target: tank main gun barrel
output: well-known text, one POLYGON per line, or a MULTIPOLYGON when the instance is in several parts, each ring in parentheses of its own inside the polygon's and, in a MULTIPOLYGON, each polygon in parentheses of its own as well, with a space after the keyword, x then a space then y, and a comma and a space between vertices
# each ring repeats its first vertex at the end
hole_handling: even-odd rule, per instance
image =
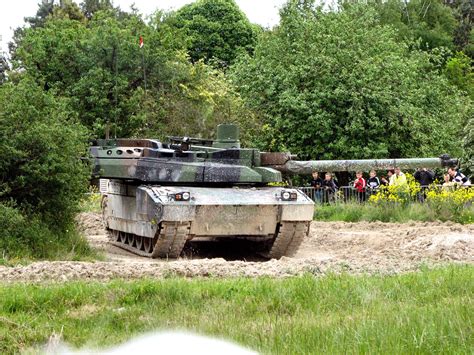
POLYGON ((454 166, 458 163, 456 159, 452 159, 447 155, 443 155, 438 158, 418 158, 396 159, 376 159, 354 160, 317 160, 303 161, 291 160, 292 156, 287 153, 262 153, 261 161, 263 166, 269 166, 284 173, 298 174, 305 175, 310 174, 314 171, 325 172, 359 171, 380 170, 386 170, 398 167, 402 169, 419 168, 437 168, 454 166))

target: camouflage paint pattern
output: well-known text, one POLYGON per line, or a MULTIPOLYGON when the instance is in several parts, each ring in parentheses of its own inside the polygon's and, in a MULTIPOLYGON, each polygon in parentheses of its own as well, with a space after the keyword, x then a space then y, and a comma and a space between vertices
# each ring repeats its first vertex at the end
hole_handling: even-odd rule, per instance
POLYGON ((267 153, 252 149, 241 148, 238 136, 238 128, 232 125, 220 125, 217 130, 217 139, 213 141, 186 137, 170 137, 169 143, 148 139, 126 139, 98 140, 89 148, 94 160, 93 174, 97 177, 110 179, 103 208, 105 222, 109 230, 116 236, 127 236, 124 242, 115 240, 116 244, 140 255, 164 257, 169 254, 178 257, 186 240, 228 237, 242 237, 268 241, 270 257, 292 256, 308 232, 314 211, 314 202, 301 191, 286 187, 270 187, 268 183, 278 183, 282 181, 282 173, 309 174, 314 170, 323 171, 348 171, 359 170, 418 167, 430 168, 451 165, 455 162, 446 156, 439 158, 323 161, 298 161, 289 153, 267 153), (156 246, 153 252, 147 251, 142 239, 156 246), (176 194, 190 194, 190 199, 176 200, 176 194))
POLYGON ((124 179, 147 183, 176 184, 188 184, 208 186, 212 184, 241 184, 256 185, 282 181, 281 172, 293 174, 309 174, 313 171, 323 172, 384 170, 399 167, 403 169, 414 168, 432 168, 457 165, 457 161, 445 156, 438 158, 386 159, 348 160, 306 161, 294 160, 292 155, 288 153, 267 153, 252 149, 238 148, 236 141, 220 141, 221 149, 213 146, 183 144, 166 144, 151 140, 122 140, 99 141, 89 150, 94 158, 94 176, 99 177, 117 179, 124 179), (230 147, 225 145, 235 145, 230 147))

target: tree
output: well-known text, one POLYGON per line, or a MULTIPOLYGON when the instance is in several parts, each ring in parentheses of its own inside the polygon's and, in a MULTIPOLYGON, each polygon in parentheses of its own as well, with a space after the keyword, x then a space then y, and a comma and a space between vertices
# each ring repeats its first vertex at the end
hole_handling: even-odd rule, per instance
POLYGON ((213 125, 224 120, 248 122, 252 115, 247 113, 241 100, 224 77, 204 63, 191 64, 185 52, 185 34, 167 22, 168 14, 157 12, 146 25, 139 15, 122 16, 113 11, 97 11, 90 20, 78 21, 62 17, 50 17, 43 27, 25 29, 13 62, 16 69, 23 69, 48 91, 52 91, 59 96, 69 98, 71 106, 78 114, 82 122, 94 136, 104 136, 107 125, 113 135, 124 137, 148 134, 159 138, 169 134, 202 135, 207 136, 213 125), (140 35, 145 39, 145 46, 140 49, 138 43, 140 35), (147 86, 145 91, 144 71, 147 79, 147 86))
POLYGON ((450 57, 446 63, 444 72, 450 82, 455 85, 461 90, 468 94, 473 101, 474 99, 474 81, 473 60, 467 56, 462 52, 457 52, 454 56, 450 57))
POLYGON ((454 41, 458 49, 463 51, 474 60, 474 31, 473 27, 474 21, 474 8, 473 4, 471 0, 458 0, 456 1, 449 2, 454 11, 455 16, 459 22, 456 29, 455 28, 454 41))
POLYGON ((472 114, 466 124, 464 130, 464 138, 463 143, 464 149, 464 153, 463 157, 467 168, 471 174, 474 174, 474 114, 472 114))
MULTIPOLYGON (((398 38, 412 42, 416 39, 420 41, 421 48, 426 49, 431 49, 439 47, 455 49, 454 38, 454 34, 457 24, 454 14, 451 8, 444 4, 442 0, 413 0, 409 1, 401 0, 390 0, 386 1, 376 0, 368 1, 369 6, 376 10, 381 24, 386 24, 395 27, 398 31, 398 38)), ((360 3, 367 3, 365 0, 360 3)), ((347 6, 351 6, 350 2, 347 6)))
POLYGON ((41 1, 38 5, 38 9, 36 15, 33 17, 26 17, 25 20, 32 28, 38 27, 42 27, 45 23, 49 15, 53 13, 55 0, 41 0, 41 1))
POLYGON ((226 67, 234 61, 240 51, 251 53, 255 44, 257 27, 251 24, 245 15, 239 8, 234 0, 199 0, 191 4, 186 5, 177 11, 175 17, 170 20, 174 26, 184 29, 189 37, 189 41, 188 48, 190 57, 194 63, 202 59, 207 63, 212 60, 217 60, 221 66, 226 67))
POLYGON ((86 188, 90 174, 89 169, 79 158, 87 156, 87 142, 84 128, 78 123, 77 116, 71 109, 67 100, 57 98, 50 93, 45 93, 31 78, 23 77, 17 85, 10 82, 3 84, 0 89, 0 146, 3 156, 0 162, 0 203, 10 203, 17 207, 28 215, 39 215, 42 219, 59 228, 68 226, 77 210, 78 202, 86 188))
POLYGON ((53 18, 69 19, 79 21, 84 21, 85 17, 81 10, 77 4, 71 0, 60 0, 59 5, 54 6, 52 14, 48 15, 53 18))
POLYGON ((259 114, 265 122, 257 143, 263 148, 274 150, 290 150, 304 159, 346 159, 437 155, 446 152, 456 156, 461 154, 459 147, 462 126, 469 112, 470 101, 458 92, 432 64, 433 56, 425 52, 410 49, 410 45, 396 40, 397 33, 392 27, 381 24, 377 13, 362 5, 355 5, 336 12, 321 11, 310 1, 291 1, 281 10, 281 23, 277 28, 265 34, 256 46, 254 57, 245 56, 233 67, 232 76, 243 97, 259 114))
POLYGON ((81 9, 85 16, 89 19, 91 19, 94 14, 99 11, 110 10, 114 10, 113 3, 109 0, 84 0, 80 5, 81 9))
POLYGON ((6 74, 9 69, 9 67, 6 58, 0 52, 0 85, 4 83, 5 82, 7 78, 7 74, 6 74))

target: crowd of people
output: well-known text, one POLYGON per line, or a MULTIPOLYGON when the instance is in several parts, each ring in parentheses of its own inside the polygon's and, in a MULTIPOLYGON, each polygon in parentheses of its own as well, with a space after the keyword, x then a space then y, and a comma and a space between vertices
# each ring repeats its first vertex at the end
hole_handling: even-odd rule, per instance
MULTIPOLYGON (((398 166, 393 169, 388 170, 386 175, 378 177, 376 170, 371 170, 368 177, 366 179, 362 171, 356 171, 355 180, 349 185, 358 202, 364 202, 371 194, 375 193, 383 186, 398 186, 402 188, 408 185, 407 177, 398 166)), ((312 175, 311 186, 314 190, 314 194, 313 199, 317 202, 321 202, 328 203, 334 200, 339 187, 332 173, 328 172, 324 174, 324 180, 317 171, 313 171, 312 175)), ((426 197, 426 190, 436 182, 436 175, 433 171, 426 168, 420 168, 412 175, 421 188, 417 197, 420 202, 424 201, 426 197)), ((444 175, 444 181, 441 187, 449 189, 460 187, 468 187, 472 185, 470 179, 454 167, 450 167, 444 175)))

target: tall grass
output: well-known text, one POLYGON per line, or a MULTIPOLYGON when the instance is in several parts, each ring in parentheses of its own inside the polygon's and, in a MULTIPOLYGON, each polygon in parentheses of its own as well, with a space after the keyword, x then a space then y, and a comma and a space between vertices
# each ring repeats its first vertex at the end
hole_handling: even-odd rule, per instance
POLYGON ((72 222, 58 226, 46 221, 37 215, 29 215, 23 212, 18 208, 4 204, 0 204, 0 264, 8 264, 20 262, 27 262, 34 259, 39 259, 84 260, 91 260, 98 257, 98 253, 90 247, 86 239, 77 232, 75 226, 72 222))
POLYGON ((53 332, 62 333, 64 341, 75 346, 101 347, 122 342, 135 335, 153 329, 183 329, 233 340, 263 353, 286 354, 333 353, 471 353, 474 346, 473 328, 474 320, 474 266, 451 266, 445 268, 392 276, 366 276, 332 275, 320 277, 309 275, 286 279, 229 279, 225 280, 205 279, 177 279, 101 282, 76 282, 40 285, 24 284, 0 285, 0 353, 13 353, 44 343, 53 332))
POLYGON ((343 203, 331 205, 317 205, 315 208, 314 220, 329 221, 344 221, 348 222, 371 221, 394 222, 404 223, 410 221, 451 221, 465 224, 474 223, 474 205, 467 205, 461 210, 453 212, 453 210, 448 208, 443 208, 437 209, 427 203, 423 204, 419 203, 401 204, 395 203, 373 204, 369 202, 364 204, 354 203, 343 203))

